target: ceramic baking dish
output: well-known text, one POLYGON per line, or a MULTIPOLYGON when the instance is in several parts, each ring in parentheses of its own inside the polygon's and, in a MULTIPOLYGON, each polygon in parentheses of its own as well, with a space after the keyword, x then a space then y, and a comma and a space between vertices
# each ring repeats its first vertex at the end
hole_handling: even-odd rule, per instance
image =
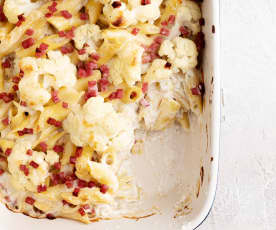
POLYGON ((141 155, 133 157, 133 168, 139 184, 143 189, 143 199, 138 205, 142 211, 140 215, 145 217, 137 219, 136 217, 126 219, 103 221, 87 225, 69 220, 59 219, 53 221, 32 219, 20 214, 15 214, 9 211, 2 205, 0 207, 0 213, 1 217, 0 226, 0 230, 18 230, 22 229, 57 230, 63 229, 70 230, 107 230, 112 229, 129 230, 154 229, 163 230, 194 229, 202 223, 207 216, 213 203, 216 189, 218 169, 220 113, 220 87, 219 64, 219 0, 205 0, 202 6, 202 11, 206 22, 203 30, 205 34, 206 42, 206 47, 203 60, 204 77, 206 92, 204 103, 204 113, 199 125, 195 125, 191 133, 185 133, 179 128, 173 127, 163 132, 149 137, 146 146, 146 152, 141 155))

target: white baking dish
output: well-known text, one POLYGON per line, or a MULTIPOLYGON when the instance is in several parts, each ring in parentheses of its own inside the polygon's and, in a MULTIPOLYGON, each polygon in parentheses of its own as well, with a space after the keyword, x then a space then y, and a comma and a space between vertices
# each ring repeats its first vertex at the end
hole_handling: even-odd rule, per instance
POLYGON ((59 219, 53 221, 32 219, 20 214, 15 214, 9 211, 2 205, 0 207, 0 213, 1 217, 0 226, 0 230, 17 230, 22 229, 57 230, 63 229, 70 230, 86 230, 90 229, 97 230, 118 229, 125 230, 156 229, 161 230, 194 229, 204 221, 210 211, 214 198, 216 189, 218 169, 219 141, 220 111, 220 87, 219 64, 219 0, 204 1, 202 10, 206 23, 204 30, 206 41, 206 47, 204 57, 204 74, 206 91, 204 115, 202 120, 191 133, 186 133, 181 130, 174 127, 150 137, 147 143, 145 154, 133 157, 133 162, 135 173, 138 177, 138 181, 144 190, 144 196, 143 200, 139 205, 139 209, 146 210, 140 215, 152 215, 138 220, 132 219, 127 219, 103 221, 86 225, 69 220, 59 219), (215 25, 216 32, 212 34, 212 25, 215 25))

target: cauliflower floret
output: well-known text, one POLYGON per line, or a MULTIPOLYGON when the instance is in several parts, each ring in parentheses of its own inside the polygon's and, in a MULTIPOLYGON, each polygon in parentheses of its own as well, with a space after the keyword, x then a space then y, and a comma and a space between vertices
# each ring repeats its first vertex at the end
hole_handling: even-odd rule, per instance
POLYGON ((161 3, 162 2, 154 0, 156 1, 151 1, 151 4, 144 5, 140 5, 134 9, 134 12, 137 20, 141 22, 145 22, 147 21, 151 23, 152 23, 157 19, 160 17, 160 10, 159 8, 161 3))
POLYGON ((197 49, 195 43, 191 40, 185 38, 177 37, 172 40, 173 41, 167 40, 165 40, 162 44, 159 51, 159 55, 162 56, 166 56, 168 57, 168 61, 172 64, 174 72, 178 72, 180 68, 185 74, 189 69, 190 69, 194 68, 197 64, 197 58, 198 54, 197 49))
POLYGON ((70 113, 66 120, 62 123, 65 130, 69 133, 72 141, 75 145, 82 146, 88 144, 97 151, 101 152, 105 151, 108 147, 112 147, 118 151, 126 151, 130 149, 134 139, 133 128, 130 121, 127 117, 123 117, 121 113, 116 113, 111 103, 104 102, 104 98, 100 96, 96 97, 90 98, 82 108, 76 107, 74 112, 70 113), (117 140, 121 138, 123 134, 125 138, 118 144, 117 140))
POLYGON ((104 5, 103 12, 111 26, 114 27, 118 27, 125 28, 131 25, 137 24, 137 22, 143 22, 143 23, 147 21, 151 23, 152 23, 157 19, 160 17, 160 9, 159 9, 161 2, 160 0, 152 0, 150 4, 143 5, 142 6, 140 1, 134 0, 136 1, 129 1, 127 5, 123 2, 119 2, 121 3, 117 7, 113 7, 113 3, 116 1, 110 1, 109 3, 105 3, 104 5))
POLYGON ((41 105, 45 104, 50 100, 51 96, 47 89, 42 88, 40 84, 39 83, 39 75, 34 73, 30 74, 25 74, 24 78, 20 81, 19 86, 20 99, 27 102, 30 106, 39 106, 39 109, 41 109, 41 105), (30 87, 31 85, 31 89, 30 91, 30 87))
POLYGON ((165 60, 161 59, 155 59, 152 63, 150 67, 144 77, 144 79, 145 81, 150 83, 160 81, 169 78, 172 72, 170 69, 171 68, 166 68, 166 66, 167 62, 165 60))
POLYGON ((42 152, 33 151, 32 156, 27 155, 26 153, 28 149, 31 149, 32 145, 32 141, 28 141, 24 140, 18 140, 16 144, 15 144, 13 148, 12 153, 8 158, 8 163, 9 171, 11 174, 13 179, 17 181, 16 184, 22 189, 26 189, 30 191, 36 192, 38 185, 43 184, 48 176, 48 172, 49 166, 45 160, 45 154, 42 152), (23 171, 19 169, 21 164, 28 168, 30 174, 25 175, 23 171), (29 163, 33 161, 39 165, 38 168, 33 168, 29 163))
POLYGON ((199 20, 201 17, 201 12, 199 6, 195 2, 187 0, 185 0, 179 8, 177 9, 175 23, 171 30, 171 32, 169 38, 171 38, 179 35, 180 34, 179 29, 180 26, 185 26, 189 28, 193 34, 198 34, 196 33, 200 32, 200 27, 199 20))
POLYGON ((143 48, 134 41, 131 41, 126 44, 123 49, 118 52, 117 57, 113 58, 110 62, 109 64, 110 68, 110 74, 112 81, 115 85, 118 85, 124 81, 129 85, 134 85, 136 81, 140 81, 141 79, 142 57, 144 50, 143 48))
POLYGON ((54 78, 53 84, 51 85, 55 88, 59 88, 63 86, 65 86, 69 88, 74 86, 76 82, 76 69, 75 65, 71 63, 70 59, 68 56, 64 55, 59 51, 49 51, 46 55, 50 58, 48 59, 43 59, 45 58, 37 59, 37 61, 39 74, 48 74, 53 76, 54 78))
POLYGON ((55 152, 52 150, 48 150, 45 159, 50 165, 54 165, 53 164, 59 161, 59 155, 55 152))
POLYGON ((19 91, 21 100, 26 101, 29 105, 34 106, 39 106, 36 108, 41 109, 41 106, 47 103, 51 97, 50 91, 50 87, 53 87, 57 89, 63 86, 70 88, 74 86, 76 82, 76 67, 70 62, 70 58, 68 56, 64 56, 58 51, 50 51, 46 54, 48 54, 49 59, 41 58, 40 59, 29 57, 24 58, 20 60, 19 65, 25 74, 23 79, 19 82, 19 91), (30 90, 30 85, 32 86, 32 90, 30 90), (42 79, 42 85, 41 82, 41 77, 42 79))
POLYGON ((8 19, 9 22, 14 24, 17 23, 18 19, 18 15, 24 14, 25 16, 33 10, 39 7, 40 5, 39 1, 35 3, 34 3, 30 0, 5 0, 3 10, 5 15, 8 19))
POLYGON ((137 20, 136 22, 135 15, 129 9, 128 11, 126 4, 123 2, 121 2, 121 6, 116 8, 115 9, 112 5, 113 2, 117 2, 116 1, 112 1, 111 3, 105 5, 103 9, 103 12, 104 14, 107 18, 111 26, 115 27, 119 27, 124 28, 128 27, 129 25, 136 24, 137 20))
POLYGON ((75 35, 73 39, 74 39, 75 44, 76 48, 80 50, 80 49, 84 48, 84 44, 87 44, 86 51, 89 53, 95 52, 96 48, 97 45, 101 38, 101 32, 99 26, 96 25, 86 24, 85 25, 79 26, 74 32, 75 35))

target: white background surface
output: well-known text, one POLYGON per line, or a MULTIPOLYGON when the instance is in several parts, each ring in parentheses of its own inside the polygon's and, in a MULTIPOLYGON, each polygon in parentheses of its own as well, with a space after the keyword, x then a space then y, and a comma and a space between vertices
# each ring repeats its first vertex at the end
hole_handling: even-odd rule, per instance
POLYGON ((276 224, 276 0, 221 0, 221 73, 224 98, 224 105, 222 111, 221 142, 221 147, 219 181, 215 204, 209 217, 199 229, 204 230, 276 230, 276 224))

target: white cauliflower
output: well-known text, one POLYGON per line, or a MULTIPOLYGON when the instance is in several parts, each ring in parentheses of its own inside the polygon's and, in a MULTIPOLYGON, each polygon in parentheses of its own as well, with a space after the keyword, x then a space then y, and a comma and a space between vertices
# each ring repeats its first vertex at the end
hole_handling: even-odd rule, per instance
POLYGON ((116 1, 111 1, 108 3, 104 3, 104 5, 103 12, 107 19, 109 23, 112 27, 118 27, 125 28, 131 25, 137 24, 137 22, 148 22, 152 23, 157 19, 160 17, 160 9, 159 9, 161 2, 160 0, 152 0, 150 4, 142 5, 141 6, 141 1, 133 0, 135 1, 129 1, 127 5, 125 3, 121 1, 119 6, 115 7, 111 5, 116 1))
POLYGON ((117 53, 117 56, 112 59, 109 64, 110 68, 110 76, 112 80, 113 84, 118 85, 124 81, 129 85, 134 85, 136 81, 140 81, 141 79, 142 57, 144 50, 139 44, 133 40, 129 42, 117 53))
POLYGON ((52 150, 48 150, 45 159, 50 165, 54 165, 53 164, 59 161, 59 155, 55 152, 52 150))
POLYGON ((18 15, 24 14, 25 16, 33 10, 39 7, 40 5, 40 1, 36 2, 35 3, 30 0, 5 0, 3 8, 4 13, 7 18, 9 22, 14 24, 17 23, 18 19, 18 15))
POLYGON ((75 65, 71 63, 70 59, 68 56, 64 55, 59 51, 48 51, 47 55, 49 59, 41 58, 42 59, 37 59, 38 70, 40 75, 42 74, 47 75, 45 74, 51 75, 54 79, 54 80, 51 86, 55 88, 59 88, 63 86, 67 87, 69 88, 74 86, 76 82, 76 69, 75 65))
POLYGON ((144 81, 145 81, 150 83, 160 81, 169 78, 172 72, 170 68, 168 66, 166 69, 166 65, 167 63, 165 60, 161 59, 155 59, 152 63, 150 67, 147 71, 147 72, 144 77, 144 81))
POLYGON ((45 183, 45 181, 48 176, 48 172, 49 166, 45 160, 45 154, 42 152, 33 151, 31 156, 27 155, 26 153, 29 148, 31 150, 32 142, 24 140, 18 140, 14 146, 11 154, 8 158, 8 167, 10 173, 14 180, 16 180, 18 185, 23 189, 24 188, 30 191, 35 192, 37 191, 37 186, 45 183), (25 175, 23 171, 19 169, 21 164, 28 168, 30 174, 25 175), (33 161, 40 166, 36 168, 32 167, 29 163, 33 161))
POLYGON ((165 40, 162 44, 159 51, 159 55, 162 56, 167 56, 169 62, 172 64, 174 73, 179 71, 180 68, 185 74, 189 69, 190 69, 194 68, 197 64, 197 58, 198 54, 197 49, 195 43, 191 40, 185 38, 177 37, 172 40, 173 41, 167 40, 165 40))
POLYGON ((53 87, 57 89, 63 86, 65 86, 69 88, 74 86, 76 82, 76 67, 70 62, 70 58, 68 56, 64 56, 58 51, 50 51, 46 54, 48 54, 49 59, 42 58, 36 59, 38 58, 27 57, 20 60, 19 66, 25 72, 24 78, 20 81, 19 86, 19 91, 20 97, 22 101, 26 101, 30 106, 37 106, 38 109, 41 109, 41 106, 47 103, 51 97, 50 91, 50 87, 53 87), (30 91, 30 85, 33 88, 30 91), (40 83, 42 78, 42 84, 40 83))
POLYGON ((97 151, 101 152, 105 151, 109 147, 113 148, 118 151, 129 151, 132 145, 134 139, 133 128, 128 118, 123 116, 115 111, 111 103, 105 102, 103 97, 99 96, 90 98, 82 108, 76 107, 74 112, 70 113, 66 120, 62 123, 65 130, 69 133, 72 141, 75 145, 82 146, 88 144, 97 151), (123 140, 122 140, 121 136, 124 136, 123 140))
POLYGON ((101 32, 99 26, 96 25, 86 24, 85 25, 79 26, 74 32, 75 35, 73 39, 75 43, 76 48, 80 50, 80 49, 84 48, 84 44, 87 44, 86 51, 89 53, 95 52, 99 41, 101 38, 101 32))
POLYGON ((113 1, 108 4, 105 5, 103 9, 103 13, 107 18, 107 19, 111 26, 125 28, 136 23, 135 15, 128 9, 126 4, 123 2, 121 2, 121 6, 117 8, 114 8, 112 5, 113 2, 117 2, 115 1, 113 1))
POLYGON ((200 9, 197 3, 194 2, 189 0, 185 0, 179 8, 177 9, 175 23, 171 30, 171 32, 169 37, 171 38, 179 35, 180 34, 179 29, 179 27, 184 26, 188 27, 194 35, 200 32, 200 28, 199 19, 202 17, 200 9))

